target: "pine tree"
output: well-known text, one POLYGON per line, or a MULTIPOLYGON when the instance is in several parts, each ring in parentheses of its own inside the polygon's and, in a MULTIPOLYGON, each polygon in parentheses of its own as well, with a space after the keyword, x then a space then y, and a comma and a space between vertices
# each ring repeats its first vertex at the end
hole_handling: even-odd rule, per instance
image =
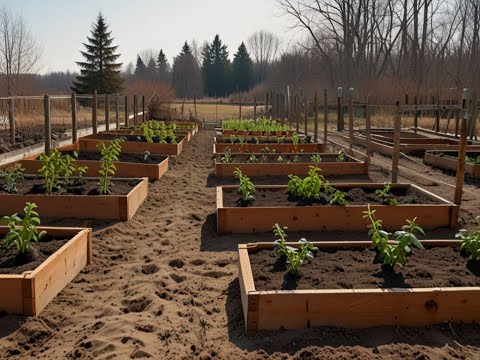
POLYGON ((149 61, 147 67, 147 78, 153 80, 158 78, 158 76, 156 66, 156 62, 154 58, 152 56, 149 61))
POLYGON ((246 47, 244 43, 242 42, 234 56, 233 67, 233 86, 235 91, 245 91, 250 90, 253 84, 253 62, 251 59, 246 47))
POLYGON ((82 94, 92 93, 96 89, 98 93, 109 94, 121 92, 123 81, 120 71, 123 64, 115 62, 121 55, 116 53, 118 46, 112 46, 114 38, 112 37, 102 13, 99 13, 95 24, 93 24, 90 37, 87 37, 88 42, 83 44, 87 51, 79 51, 86 61, 82 62, 76 62, 81 69, 80 74, 73 83, 72 90, 77 93, 82 94))
POLYGON ((138 78, 139 79, 144 79, 146 76, 147 70, 146 66, 143 61, 139 55, 137 55, 136 67, 135 68, 134 76, 138 78))
POLYGON ((170 67, 168 63, 168 61, 165 54, 164 54, 163 50, 160 50, 157 60, 157 69, 158 75, 160 80, 167 81, 170 79, 170 67))
POLYGON ((178 97, 183 98, 191 98, 195 95, 200 97, 202 90, 202 82, 200 69, 191 51, 191 49, 187 42, 185 42, 179 55, 174 60, 172 70, 172 84, 178 97))
POLYGON ((205 46, 202 52, 203 60, 203 75, 205 88, 205 92, 210 96, 223 96, 231 92, 232 88, 232 77, 231 64, 228 58, 227 46, 223 45, 218 35, 216 35, 212 43, 212 44, 205 46))

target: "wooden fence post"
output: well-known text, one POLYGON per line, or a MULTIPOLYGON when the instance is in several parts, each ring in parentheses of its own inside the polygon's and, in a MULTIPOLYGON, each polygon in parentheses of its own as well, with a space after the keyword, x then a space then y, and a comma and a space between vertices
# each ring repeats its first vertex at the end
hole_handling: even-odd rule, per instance
POLYGON ((257 105, 256 96, 254 96, 254 109, 253 118, 255 122, 256 119, 257 105))
POLYGON ((337 131, 344 131, 344 125, 343 110, 342 106, 343 88, 338 86, 337 91, 337 107, 338 105, 337 114, 337 131))
POLYGON ((109 96, 107 93, 105 96, 105 127, 106 131, 109 131, 110 127, 110 111, 109 100, 109 96))
POLYGON ((296 125, 296 129, 297 135, 299 132, 300 114, 300 106, 299 95, 295 95, 295 113, 296 125))
POLYGON ((370 96, 367 96, 366 104, 365 108, 366 122, 366 151, 367 159, 366 157, 367 169, 367 173, 369 168, 371 160, 371 128, 370 107, 370 96))
POLYGON ((76 97, 76 92, 72 92, 71 97, 71 106, 72 126, 72 143, 74 144, 78 141, 78 137, 77 130, 78 132, 77 116, 76 97))
POLYGON ((314 143, 318 143, 318 99, 317 90, 315 90, 314 95, 314 143))
POLYGON ((242 119, 242 100, 240 96, 239 103, 239 119, 242 119))
POLYGON ((195 121, 199 122, 198 121, 197 112, 196 101, 196 97, 194 94, 194 105, 195 121))
POLYGON ((328 104, 328 91, 325 87, 324 92, 324 146, 326 150, 327 148, 327 146, 328 126, 329 111, 328 104))
POLYGON ((16 126, 14 116, 14 101, 11 97, 8 100, 8 114, 10 130, 10 141, 12 145, 14 145, 16 141, 15 136, 16 138, 16 126))
POLYGON ((440 132, 440 108, 439 97, 437 97, 437 109, 435 113, 435 132, 440 132))
POLYGON ((414 100, 414 116, 413 123, 414 133, 417 133, 418 123, 418 100, 417 95, 415 95, 414 100))
POLYGON ((92 128, 93 134, 97 134, 98 130, 97 132, 97 90, 94 90, 93 96, 92 99, 92 128))
POLYGON ((455 137, 458 137, 459 131, 459 114, 460 114, 459 110, 455 110, 454 112, 455 122, 455 128, 454 133, 455 131, 455 137))
POLYGON ((305 136, 308 136, 308 99, 306 95, 304 95, 304 130, 305 136))
POLYGON ((120 126, 119 121, 119 96, 117 93, 116 97, 115 108, 115 113, 116 129, 118 130, 120 126))
POLYGON ((51 140, 52 136, 51 129, 50 108, 50 99, 49 95, 44 95, 44 114, 45 136, 45 154, 49 154, 51 149, 51 140))
POLYGON ((456 184, 454 198, 454 203, 459 206, 461 205, 463 189, 465 166, 466 147, 467 139, 468 127, 468 123, 471 119, 471 94, 470 89, 466 88, 463 91, 463 96, 462 107, 463 111, 461 123, 461 130, 458 155, 456 177, 456 184), (466 105, 470 103, 469 110, 466 105))
POLYGON ((393 144, 392 165, 392 183, 398 183, 398 172, 400 153, 400 139, 401 123, 400 104, 398 100, 396 103, 396 108, 394 120, 394 140, 393 144))
POLYGON ((350 86, 348 94, 348 104, 349 124, 349 145, 350 155, 353 156, 353 146, 354 136, 353 132, 354 128, 354 123, 353 104, 353 100, 354 88, 350 86))
POLYGON ((134 95, 133 102, 134 120, 134 126, 136 127, 138 124, 138 99, 137 95, 134 95))
POLYGON ((146 119, 146 115, 145 102, 145 97, 146 96, 142 95, 142 123, 145 123, 146 119))
POLYGON ((129 126, 130 128, 129 119, 129 97, 130 96, 126 95, 125 96, 124 102, 125 100, 124 109, 124 126, 128 128, 129 126))

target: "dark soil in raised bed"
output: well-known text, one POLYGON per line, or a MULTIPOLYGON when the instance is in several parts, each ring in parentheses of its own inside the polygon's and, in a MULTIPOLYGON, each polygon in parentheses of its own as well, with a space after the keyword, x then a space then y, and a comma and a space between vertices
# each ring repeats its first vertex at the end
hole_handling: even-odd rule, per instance
MULTIPOLYGON (((281 139, 279 143, 275 136, 269 137, 256 137, 252 136, 244 137, 239 137, 237 136, 234 140, 233 144, 240 144, 240 138, 243 138, 244 143, 249 144, 292 144, 293 142, 291 137, 281 139)), ((224 143, 232 144, 231 138, 227 136, 223 137, 224 136, 219 136, 215 138, 217 143, 226 144, 224 143)), ((312 143, 310 135, 305 137, 301 137, 299 144, 312 143)))
MULTIPOLYGON (((91 137, 88 137, 88 139, 109 140, 113 140, 118 138, 122 138, 124 141, 141 142, 147 142, 145 137, 142 135, 133 135, 111 134, 107 134, 103 133, 101 134, 97 134, 91 137)), ((182 139, 183 141, 184 136, 176 136, 176 142, 179 143, 182 139)), ((159 143, 159 138, 154 136, 153 138, 152 136, 153 143, 159 143)), ((170 144, 172 140, 170 137, 166 137, 166 142, 170 144)))
POLYGON ((18 253, 14 244, 9 250, 4 247, 0 247, 0 274, 21 274, 26 271, 30 271, 34 270, 45 261, 48 257, 54 253, 71 239, 53 238, 47 234, 37 243, 32 242, 29 247, 29 248, 25 254, 21 255, 18 253))
MULTIPOLYGON (((120 153, 118 162, 142 163, 143 164, 159 164, 169 157, 151 154, 145 159, 144 153, 120 153)), ((78 155, 77 160, 87 160, 100 161, 102 157, 100 152, 92 151, 77 151, 78 155)), ((73 156, 75 151, 62 151, 62 154, 67 155, 73 156)))
POLYGON ((480 263, 468 261, 467 257, 459 251, 459 247, 431 247, 424 250, 413 250, 404 267, 397 266, 393 269, 385 266, 376 258, 376 252, 370 249, 362 248, 340 248, 320 249, 311 261, 306 261, 301 268, 301 276, 294 276, 289 273, 286 266, 286 258, 277 256, 276 251, 272 249, 265 249, 250 253, 250 259, 256 290, 325 289, 415 288, 446 287, 459 287, 480 286, 480 263))
MULTIPOLYGON (((329 205, 330 197, 323 193, 320 194, 320 199, 313 201, 307 201, 296 199, 289 195, 286 189, 275 190, 271 189, 263 189, 257 188, 254 194, 255 201, 246 203, 242 201, 240 194, 236 191, 223 191, 223 201, 224 207, 242 207, 246 206, 261 207, 301 206, 316 205, 329 205)), ((366 188, 343 188, 340 186, 333 186, 338 190, 347 192, 348 196, 346 198, 348 205, 366 205, 367 203, 374 204, 383 204, 383 202, 375 193, 376 189, 366 188)), ((393 194, 399 205, 404 204, 438 204, 440 203, 428 197, 411 188, 401 188, 397 189, 393 189, 389 192, 393 194)))
MULTIPOLYGON (((81 183, 77 184, 72 180, 72 184, 66 184, 62 181, 60 189, 54 189, 52 194, 53 196, 64 195, 100 195, 98 183, 98 179, 92 179, 84 178, 81 183)), ((36 177, 30 177, 26 176, 24 179, 17 182, 17 195, 41 195, 46 193, 45 188, 45 182, 43 179, 36 177)), ((112 191, 111 195, 126 195, 142 180, 134 179, 130 179, 126 180, 113 178, 112 181, 111 191, 112 191)), ((3 187, 0 187, 0 194, 9 194, 3 190, 3 187)))
MULTIPOLYGON (((232 163, 274 163, 278 164, 285 163, 313 163, 311 157, 311 156, 315 154, 287 154, 283 155, 277 154, 254 154, 258 161, 249 161, 252 154, 247 155, 245 154, 232 154, 232 163)), ((331 155, 321 155, 321 162, 315 164, 321 168, 322 162, 353 162, 352 160, 345 156, 346 161, 338 161, 338 155, 333 154, 331 155)))

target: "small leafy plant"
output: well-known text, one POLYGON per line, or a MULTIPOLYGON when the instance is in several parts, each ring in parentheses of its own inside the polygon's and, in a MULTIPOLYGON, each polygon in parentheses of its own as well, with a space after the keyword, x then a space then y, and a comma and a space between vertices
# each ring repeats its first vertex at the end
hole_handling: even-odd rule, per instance
POLYGON ((111 142, 109 146, 105 146, 104 142, 100 142, 97 146, 101 153, 100 168, 99 173, 101 176, 99 183, 98 182, 100 194, 110 194, 112 185, 111 178, 115 175, 116 169, 114 162, 117 161, 121 152, 121 145, 122 139, 116 139, 111 142))
POLYGON ((320 169, 317 167, 309 166, 309 171, 307 177, 302 179, 296 175, 289 175, 289 181, 287 190, 292 196, 306 200, 318 199, 322 186, 324 180, 323 176, 319 175, 320 169))
POLYGON ((379 189, 375 191, 375 193, 383 202, 385 204, 393 206, 397 205, 397 201, 394 197, 394 195, 390 193, 391 188, 391 184, 390 182, 386 182, 383 189, 379 189))
MULTIPOLYGON (((470 232, 465 229, 461 229, 456 235, 456 238, 460 238, 462 241, 461 250, 465 251, 468 256, 469 256, 469 260, 476 261, 480 260, 480 230, 478 229, 474 231, 470 232)), ((475 219, 478 226, 480 226, 480 216, 477 216, 475 219)))
POLYGON ((314 154, 310 156, 310 161, 314 163, 320 163, 322 162, 322 158, 320 154, 314 154))
POLYGON ((295 148, 297 147, 300 141, 300 139, 297 133, 295 131, 292 135, 292 142, 295 148))
POLYGON ((345 162, 346 160, 346 156, 343 150, 340 150, 339 154, 338 152, 337 161, 340 162, 345 162))
POLYGON ((150 158, 151 154, 149 151, 145 151, 143 154, 143 161, 145 162, 150 158))
POLYGON ((248 157, 247 162, 250 163, 258 163, 259 161, 259 159, 253 154, 252 154, 248 157))
POLYGON ((38 232, 37 226, 40 225, 40 219, 38 213, 33 209, 37 208, 37 204, 27 202, 24 210, 25 214, 23 219, 20 218, 17 213, 10 216, 5 216, 3 219, 7 221, 9 230, 4 239, 4 246, 8 249, 15 245, 19 254, 23 255, 29 250, 30 244, 33 241, 37 243, 40 239, 46 235, 46 231, 38 232))
POLYGON ((221 156, 221 162, 224 163, 229 163, 233 162, 233 158, 230 152, 231 151, 227 151, 226 153, 221 156))
POLYGON ((3 190, 9 193, 17 193, 17 182, 23 178, 23 172, 26 170, 20 166, 22 165, 17 164, 12 168, 8 169, 0 170, 0 178, 3 182, 3 190))
POLYGON ((382 229, 382 221, 375 218, 375 210, 371 210, 370 205, 368 203, 367 210, 363 212, 363 217, 369 219, 373 227, 369 231, 372 241, 372 248, 377 249, 384 264, 393 268, 395 265, 404 266, 408 255, 411 251, 410 244, 421 250, 425 249, 414 233, 425 234, 423 230, 416 222, 416 217, 412 220, 406 220, 407 224, 403 225, 401 230, 397 231, 393 234, 395 241, 394 243, 390 243, 389 238, 391 234, 383 230, 382 229))
POLYGON ((59 188, 59 180, 65 167, 62 158, 61 152, 56 149, 52 149, 50 154, 42 154, 38 157, 42 164, 42 167, 37 171, 44 178, 46 191, 47 194, 52 194, 54 188, 59 188))
POLYGON ((337 205, 344 206, 348 204, 347 200, 345 199, 347 195, 348 194, 339 190, 335 190, 335 191, 331 196, 330 201, 330 205, 337 205))
POLYGON ((476 156, 471 157, 467 156, 466 155, 465 160, 467 163, 476 164, 474 165, 480 164, 480 155, 475 157, 476 156))
POLYGON ((251 182, 249 177, 243 174, 241 170, 237 167, 234 172, 235 178, 240 181, 239 182, 239 191, 241 195, 244 202, 250 202, 254 200, 254 198, 253 194, 254 194, 256 190, 254 184, 251 182))
POLYGON ((286 233, 287 227, 281 227, 278 223, 273 226, 273 231, 274 235, 278 238, 274 243, 277 254, 281 256, 285 256, 287 258, 287 262, 288 269, 290 274, 297 276, 300 274, 300 268, 307 259, 313 259, 314 257, 313 251, 318 251, 318 248, 304 238, 299 240, 300 245, 300 249, 286 245, 286 241, 287 235, 286 233))

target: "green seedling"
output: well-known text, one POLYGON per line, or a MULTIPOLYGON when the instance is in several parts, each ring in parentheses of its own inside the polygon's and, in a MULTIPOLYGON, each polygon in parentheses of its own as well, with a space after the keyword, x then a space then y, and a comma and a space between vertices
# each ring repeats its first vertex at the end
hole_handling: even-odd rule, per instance
POLYGON ((7 221, 9 231, 4 238, 3 243, 5 248, 9 249, 14 245, 17 249, 18 253, 22 255, 28 251, 32 241, 36 243, 43 237, 46 235, 46 231, 38 232, 37 226, 40 225, 40 219, 38 213, 33 209, 38 208, 36 204, 27 202, 24 210, 25 214, 22 220, 17 213, 10 216, 5 216, 3 219, 7 221))
POLYGON ((145 151, 143 154, 143 161, 145 162, 150 158, 151 154, 149 151, 145 151))
POLYGON ((300 268, 307 259, 310 260, 314 258, 313 252, 318 251, 318 248, 304 238, 299 240, 300 246, 299 248, 293 247, 286 245, 286 240, 287 236, 286 232, 287 228, 285 227, 282 228, 278 223, 273 226, 273 233, 278 239, 274 241, 273 245, 274 244, 277 254, 281 256, 285 256, 287 260, 286 262, 288 267, 289 273, 296 276, 300 275, 300 268))
POLYGON ((340 150, 339 154, 338 152, 337 161, 340 162, 345 162, 346 160, 346 156, 344 152, 342 151, 344 150, 340 150))
POLYGON ((289 181, 287 191, 294 197, 306 200, 311 200, 318 199, 323 183, 324 177, 320 175, 319 176, 320 168, 312 166, 309 166, 309 171, 307 176, 303 179, 295 175, 289 175, 289 181))
POLYGON ((375 191, 375 193, 383 202, 385 204, 393 206, 397 205, 397 200, 393 197, 394 195, 390 193, 392 184, 390 182, 386 182, 383 189, 379 189, 375 191))
POLYGON ((259 159, 253 154, 252 154, 248 157, 247 162, 250 163, 258 163, 259 161, 259 159))
POLYGON ((345 199, 347 195, 348 194, 339 190, 335 190, 335 192, 331 195, 330 204, 331 205, 337 205, 344 206, 348 204, 347 200, 345 199))
POLYGON ((0 178, 3 182, 3 190, 9 193, 17 193, 17 182, 23 178, 23 172, 26 170, 20 166, 22 165, 16 164, 13 168, 0 170, 0 178))
POLYGON ((295 148, 298 146, 300 138, 299 137, 297 133, 295 131, 292 135, 292 142, 295 148))
POLYGON ((59 180, 65 167, 62 158, 61 152, 56 149, 51 150, 49 155, 45 154, 42 154, 38 157, 42 164, 41 168, 37 172, 44 178, 46 191, 47 194, 52 194, 54 188, 60 188, 59 180))
POLYGON ((310 161, 314 163, 320 163, 322 162, 322 158, 320 154, 314 154, 310 156, 310 161))
POLYGON ((243 175, 242 171, 238 168, 236 168, 234 172, 234 175, 237 180, 239 180, 239 191, 241 195, 244 202, 250 202, 254 200, 254 198, 253 194, 254 194, 256 190, 254 185, 250 180, 248 176, 244 175, 243 175))
POLYGON ((114 139, 107 147, 102 141, 97 145, 97 149, 101 152, 102 157, 100 161, 101 164, 99 174, 100 174, 99 189, 100 194, 110 194, 112 185, 111 178, 115 175, 116 169, 114 162, 117 161, 121 152, 121 145, 122 139, 114 139))
POLYGON ((231 151, 227 151, 226 153, 221 156, 221 162, 224 163, 231 163, 233 162, 233 158, 230 152, 231 151))
MULTIPOLYGON (((456 238, 460 238, 462 241, 461 250, 465 251, 468 256, 469 256, 469 260, 476 261, 480 260, 480 229, 475 230, 470 232, 465 229, 461 229, 456 235, 456 238)), ((480 226, 480 216, 477 216, 475 219, 478 226, 480 226)))

